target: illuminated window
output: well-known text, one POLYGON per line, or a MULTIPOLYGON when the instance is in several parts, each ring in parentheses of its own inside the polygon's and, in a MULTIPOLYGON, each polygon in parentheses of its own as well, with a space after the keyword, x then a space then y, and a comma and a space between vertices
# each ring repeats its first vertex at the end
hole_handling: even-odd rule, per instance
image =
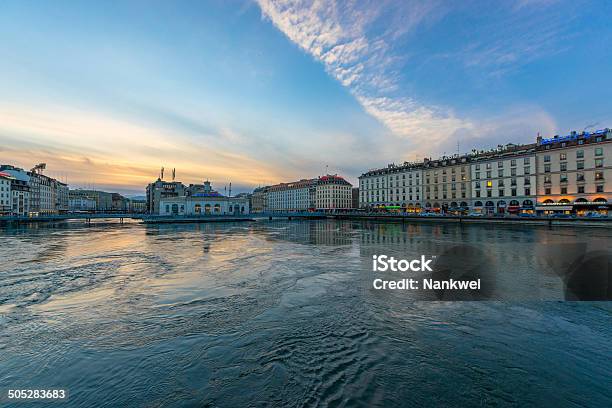
POLYGON ((487 187, 492 187, 492 181, 487 181, 487 187))

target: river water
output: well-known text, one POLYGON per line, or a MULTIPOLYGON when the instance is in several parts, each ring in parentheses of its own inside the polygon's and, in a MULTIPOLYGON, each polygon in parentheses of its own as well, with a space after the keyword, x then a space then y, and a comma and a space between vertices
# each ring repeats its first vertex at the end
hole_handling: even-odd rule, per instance
POLYGON ((609 229, 471 225, 391 224, 331 220, 180 225, 96 224, 88 227, 78 223, 52 224, 0 229, 0 392, 5 395, 8 388, 65 388, 70 396, 64 404, 77 407, 161 406, 280 407, 341 406, 611 406, 612 302, 567 302, 567 275, 560 273, 576 263, 557 255, 585 249, 596 253, 610 246, 612 233, 609 229), (452 254, 461 264, 460 253, 471 253, 471 263, 478 257, 492 287, 481 301, 439 301, 439 297, 412 295, 404 291, 375 291, 370 288, 372 253, 405 256, 452 254))

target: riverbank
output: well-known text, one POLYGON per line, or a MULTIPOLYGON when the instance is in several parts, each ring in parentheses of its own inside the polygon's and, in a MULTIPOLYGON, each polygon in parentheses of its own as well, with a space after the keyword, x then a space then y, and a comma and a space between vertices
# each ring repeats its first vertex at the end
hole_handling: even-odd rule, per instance
POLYGON ((0 217, 0 225, 57 222, 72 220, 82 220, 90 225, 93 220, 106 220, 115 219, 121 223, 126 219, 131 219, 148 224, 203 223, 244 222, 283 220, 314 220, 321 219, 360 220, 401 223, 466 223, 504 225, 535 225, 591 227, 612 228, 612 218, 566 218, 544 217, 479 217, 444 215, 425 216, 402 214, 357 214, 353 213, 341 214, 333 214, 304 212, 302 213, 257 213, 241 215, 212 215, 190 216, 167 216, 132 214, 71 214, 53 215, 41 217, 0 217))

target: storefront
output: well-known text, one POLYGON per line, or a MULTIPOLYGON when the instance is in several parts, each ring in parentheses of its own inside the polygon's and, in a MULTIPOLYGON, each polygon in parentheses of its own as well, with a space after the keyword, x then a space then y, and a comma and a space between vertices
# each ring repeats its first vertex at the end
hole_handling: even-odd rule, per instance
POLYGON ((603 216, 607 216, 612 210, 612 205, 607 203, 606 199, 597 199, 593 201, 588 201, 585 199, 579 199, 574 202, 573 208, 575 213, 579 216, 589 216, 594 214, 598 214, 603 216))
POLYGON ((564 214, 572 214, 573 208, 572 204, 562 203, 542 203, 536 207, 536 212, 541 215, 564 214))

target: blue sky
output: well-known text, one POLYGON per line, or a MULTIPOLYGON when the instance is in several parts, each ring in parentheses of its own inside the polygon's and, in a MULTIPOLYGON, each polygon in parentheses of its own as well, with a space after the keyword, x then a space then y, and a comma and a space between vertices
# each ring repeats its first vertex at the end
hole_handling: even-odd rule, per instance
POLYGON ((612 52, 611 3, 543 0, 494 2, 382 1, 178 1, 44 2, 0 1, 0 161, 27 167, 41 161, 48 163, 48 174, 67 179, 70 184, 137 193, 157 175, 160 167, 177 168, 177 179, 193 183, 208 177, 219 189, 231 181, 238 191, 264 184, 320 175, 325 171, 342 174, 354 182, 362 171, 390 163, 436 156, 479 148, 493 147, 500 143, 533 141, 537 132, 547 135, 611 126, 612 52))

